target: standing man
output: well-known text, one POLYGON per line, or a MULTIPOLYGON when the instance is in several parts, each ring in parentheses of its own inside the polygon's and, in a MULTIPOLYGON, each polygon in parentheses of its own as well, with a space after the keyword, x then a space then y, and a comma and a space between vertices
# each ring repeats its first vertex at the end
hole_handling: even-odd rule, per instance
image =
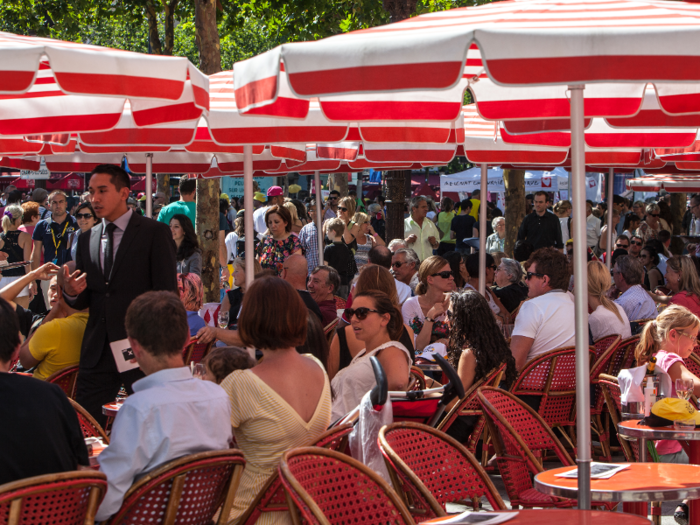
MULTIPOLYGON (((160 212, 157 220, 169 226, 170 221, 173 216, 177 214, 184 214, 191 220, 193 225, 196 225, 196 179, 190 179, 184 176, 179 180, 179 189, 180 197, 179 201, 174 202, 163 207, 160 212)), ((158 204, 158 198, 154 204, 158 204)))
POLYGON ((614 207, 618 210, 620 218, 617 228, 617 235, 621 235, 624 231, 624 223, 627 215, 630 211, 628 205, 628 200, 625 198, 618 195, 613 195, 613 203, 614 207))
POLYGON ((68 304, 78 311, 89 307, 89 317, 82 345, 76 400, 100 423, 105 424, 101 405, 113 401, 123 383, 130 394, 132 382, 143 377, 144 373, 138 368, 119 373, 113 353, 122 356, 120 345, 128 345, 124 321, 128 307, 134 299, 145 292, 163 290, 177 293, 175 245, 169 227, 160 222, 147 219, 128 209, 126 202, 129 195, 129 177, 122 168, 112 165, 99 165, 92 172, 89 187, 93 209, 101 222, 81 235, 76 256, 76 270, 72 275, 65 266, 63 288, 68 304))
POLYGON ((332 190, 329 194, 324 211, 323 218, 324 223, 327 220, 337 217, 338 205, 340 197, 340 192, 337 190, 332 190))
POLYGON ((587 242, 587 246, 593 250, 599 239, 601 231, 601 221, 592 214, 592 204, 590 201, 586 201, 586 222, 587 242))
POLYGON ((435 224, 430 220, 425 220, 429 209, 426 197, 422 196, 416 196, 411 203, 411 216, 404 220, 404 230, 405 240, 408 245, 408 248, 412 248, 417 254, 421 261, 433 255, 433 250, 439 246, 439 242, 440 234, 435 224))
POLYGON ((261 235, 267 230, 267 226, 265 222, 265 214, 270 207, 274 205, 282 206, 284 203, 284 196, 282 188, 278 186, 271 186, 267 191, 267 201, 266 206, 261 206, 260 208, 256 209, 253 215, 254 223, 254 228, 257 233, 261 235))
POLYGON ((308 204, 309 214, 315 219, 303 226, 299 234, 299 240, 305 255, 307 262, 307 274, 311 275, 312 270, 319 265, 318 242, 318 234, 315 221, 316 215, 316 205, 314 200, 308 204))
POLYGON ((556 215, 547 212, 548 202, 547 192, 539 191, 534 194, 534 211, 525 217, 521 225, 518 233, 517 240, 531 244, 535 250, 546 247, 553 247, 560 250, 564 248, 561 235, 562 235, 560 222, 556 215))
MULTIPOLYGON (((33 245, 31 257, 33 270, 37 269, 41 264, 43 252, 43 260, 60 266, 71 260, 69 240, 72 233, 78 230, 77 221, 67 213, 67 201, 66 194, 60 190, 56 190, 49 195, 51 216, 38 222, 32 235, 33 245)), ((41 286, 45 302, 48 306, 49 281, 41 281, 41 286)))

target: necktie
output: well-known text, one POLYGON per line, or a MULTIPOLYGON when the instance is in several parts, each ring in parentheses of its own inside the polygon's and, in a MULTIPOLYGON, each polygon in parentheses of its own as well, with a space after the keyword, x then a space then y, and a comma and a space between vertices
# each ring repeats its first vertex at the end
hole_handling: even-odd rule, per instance
POLYGON ((113 235, 114 231, 117 227, 114 223, 110 223, 106 226, 107 238, 107 242, 105 251, 104 264, 104 276, 106 281, 109 281, 110 276, 112 268, 114 255, 113 250, 113 235))

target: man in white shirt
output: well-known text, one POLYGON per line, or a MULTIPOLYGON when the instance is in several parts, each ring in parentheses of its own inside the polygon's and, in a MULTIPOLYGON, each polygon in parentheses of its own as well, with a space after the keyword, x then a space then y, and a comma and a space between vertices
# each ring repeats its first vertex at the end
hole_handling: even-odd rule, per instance
POLYGON ((641 262, 638 258, 627 255, 618 257, 613 268, 613 279, 616 287, 624 293, 614 301, 621 306, 625 311, 630 322, 641 319, 645 319, 656 318, 658 313, 655 302, 641 285, 644 278, 644 268, 641 262))
POLYGON ((416 196, 411 203, 411 216, 405 219, 404 224, 404 230, 405 240, 409 248, 413 249, 417 254, 421 262, 422 261, 433 255, 433 250, 438 248, 439 242, 440 234, 435 224, 430 220, 426 218, 429 209, 428 205, 427 198, 423 196, 416 196))
POLYGON ((418 267, 420 263, 417 255, 413 249, 398 249, 393 255, 392 260, 392 268, 391 270, 394 275, 395 279, 409 286, 414 294, 416 286, 419 282, 418 275, 418 267))
POLYGON ((191 454, 228 448, 232 437, 230 421, 230 402, 224 390, 213 382, 194 379, 183 361, 182 353, 189 336, 186 311, 178 297, 170 292, 146 292, 134 300, 127 311, 125 323, 131 349, 146 377, 133 384, 135 393, 126 399, 114 422, 110 444, 99 456, 100 469, 107 477, 108 489, 95 517, 97 523, 106 520, 120 509, 126 492, 138 478, 169 461, 191 454))
POLYGON ((523 303, 516 318, 511 341, 511 350, 515 359, 517 369, 521 371, 527 362, 537 356, 546 352, 575 344, 574 322, 575 310, 572 297, 567 291, 570 275, 566 256, 556 249, 549 247, 537 250, 530 256, 526 279, 529 289, 528 300, 523 303))
POLYGON ((254 229, 258 234, 262 234, 267 230, 267 226, 265 222, 265 214, 270 207, 274 205, 282 206, 284 203, 284 193, 281 187, 277 186, 272 186, 267 191, 267 202, 266 206, 261 206, 260 208, 256 209, 253 215, 254 221, 254 229))
POLYGON ((586 222, 587 242, 587 246, 592 249, 598 242, 601 232, 601 224, 599 219, 595 217, 592 213, 592 204, 587 201, 586 204, 586 222))

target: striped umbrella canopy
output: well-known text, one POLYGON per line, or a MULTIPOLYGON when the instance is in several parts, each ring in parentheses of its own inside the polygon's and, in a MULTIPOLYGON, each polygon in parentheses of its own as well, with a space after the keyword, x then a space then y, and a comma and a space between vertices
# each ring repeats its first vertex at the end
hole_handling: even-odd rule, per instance
POLYGON ((626 185, 629 190, 640 192, 656 192, 663 189, 670 193, 691 193, 700 192, 700 174, 696 173, 683 175, 681 174, 655 174, 627 180, 626 185))

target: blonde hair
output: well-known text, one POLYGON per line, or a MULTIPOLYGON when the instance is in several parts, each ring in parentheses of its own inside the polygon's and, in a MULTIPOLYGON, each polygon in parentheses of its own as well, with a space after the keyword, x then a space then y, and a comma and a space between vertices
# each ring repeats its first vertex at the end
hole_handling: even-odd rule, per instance
MULTIPOLYGON (((245 264, 246 260, 242 257, 236 257, 233 262, 232 265, 236 268, 245 272, 245 264)), ((262 271, 262 267, 258 260, 254 258, 253 261, 254 269, 253 274, 256 275, 262 271)))
POLYGON ((667 259, 667 266, 680 275, 679 286, 680 291, 686 292, 690 295, 695 295, 700 299, 700 278, 698 275, 697 270, 690 256, 675 256, 667 259))
POLYGON ((427 278, 440 271, 444 266, 449 265, 447 260, 440 256, 430 256, 421 263, 418 272, 419 282, 416 287, 415 292, 416 295, 422 295, 426 293, 428 289, 428 285, 427 278))
POLYGON ((23 208, 19 205, 13 204, 5 207, 4 212, 2 219, 2 228, 4 232, 7 232, 13 225, 16 220, 23 218, 23 208))
POLYGON ((288 210, 291 216, 292 222, 293 223, 299 220, 298 213, 298 211, 295 205, 290 201, 286 201, 283 206, 288 210))
POLYGON ((339 206, 347 208, 350 217, 354 216, 356 209, 356 203, 351 197, 347 196, 339 199, 339 206))
POLYGON ((623 322, 622 316, 614 303, 605 295, 611 286, 610 273, 605 265, 598 261, 590 261, 587 266, 588 274, 588 293, 598 299, 604 308, 614 313, 621 322, 623 322))
POLYGON ((367 222, 369 222, 369 216, 362 212, 356 212, 352 220, 355 224, 359 226, 367 222))
POLYGON ((641 366, 648 362, 651 356, 660 350, 662 345, 668 337, 671 330, 687 328, 694 329, 700 327, 700 319, 686 308, 679 305, 670 305, 661 312, 655 320, 647 323, 642 332, 639 342, 636 347, 635 354, 637 361, 637 365, 641 366))

